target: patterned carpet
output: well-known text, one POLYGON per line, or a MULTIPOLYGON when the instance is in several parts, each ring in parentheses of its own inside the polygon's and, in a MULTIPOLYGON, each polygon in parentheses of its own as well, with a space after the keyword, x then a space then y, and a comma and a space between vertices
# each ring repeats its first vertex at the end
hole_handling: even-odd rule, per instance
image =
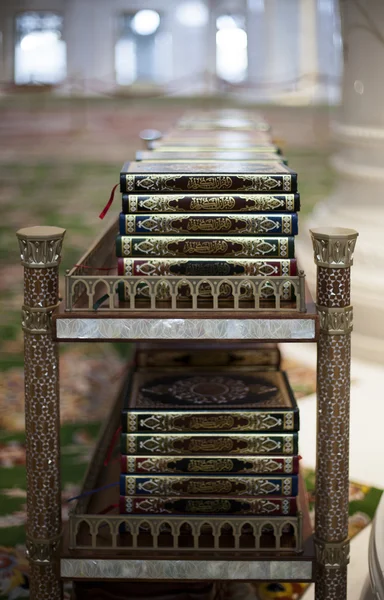
MULTIPOLYGON (((2 431, 0 438, 0 600, 12 600, 29 597, 28 584, 28 565, 25 555, 26 484, 25 479, 25 453, 23 428, 24 418, 22 413, 23 391, 22 371, 18 369, 13 372, 8 371, 0 382, 3 399, 0 410, 0 424, 2 431)), ((113 396, 112 381, 118 379, 117 375, 125 370, 123 360, 116 354, 106 352, 101 356, 92 356, 77 349, 62 355, 61 364, 62 382, 67 382, 62 389, 62 463, 63 519, 68 517, 68 500, 79 492, 81 481, 92 452, 105 411, 107 389, 109 397, 113 396)), ((350 517, 349 526, 350 536, 354 536, 370 523, 381 496, 381 490, 354 483, 350 483, 350 517)), ((297 600, 307 588, 305 584, 272 583, 255 585, 259 600, 279 599, 284 600, 297 600)), ((298 399, 315 391, 315 372, 295 363, 285 362, 284 367, 288 372, 292 386, 298 399)), ((315 477, 312 470, 304 470, 312 516, 313 509, 315 477)), ((69 587, 64 598, 69 600, 69 587)))

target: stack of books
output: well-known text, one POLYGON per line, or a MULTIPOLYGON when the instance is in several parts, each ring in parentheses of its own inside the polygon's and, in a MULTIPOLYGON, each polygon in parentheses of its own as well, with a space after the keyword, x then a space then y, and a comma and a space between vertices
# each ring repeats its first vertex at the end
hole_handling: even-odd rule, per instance
POLYGON ((138 355, 137 365, 128 390, 122 415, 120 500, 120 512, 125 514, 170 515, 246 515, 274 517, 297 514, 298 476, 299 461, 298 449, 299 414, 296 402, 285 373, 279 369, 280 355, 276 346, 260 344, 240 349, 233 345, 207 348, 172 346, 149 350, 145 348, 138 355), (205 367, 201 367, 203 351, 205 367))
MULTIPOLYGON (((260 296, 267 301, 273 297, 274 288, 268 284, 268 277, 297 275, 297 268, 294 251, 294 238, 298 231, 298 215, 300 200, 297 191, 297 174, 290 169, 274 144, 265 122, 251 116, 242 116, 238 113, 225 112, 216 116, 187 118, 160 140, 152 143, 152 150, 137 153, 136 162, 125 163, 121 172, 122 211, 119 220, 119 234, 116 240, 119 276, 140 276, 141 282, 136 289, 137 296, 148 297, 150 288, 141 280, 147 276, 241 277, 261 275, 267 277, 260 296)), ((158 280, 157 299, 169 301, 169 288, 158 280)), ((122 282, 119 287, 120 302, 128 302, 130 297, 127 285, 122 282)), ((292 287, 288 282, 282 293, 282 301, 292 300, 292 287)), ((202 283, 199 289, 200 297, 209 297, 211 289, 208 283, 202 283)), ((178 290, 179 298, 190 298, 189 285, 181 285, 178 290)), ((245 283, 241 289, 241 298, 246 299, 254 292, 245 283)), ((221 297, 232 296, 232 287, 224 285, 220 291, 221 297)))

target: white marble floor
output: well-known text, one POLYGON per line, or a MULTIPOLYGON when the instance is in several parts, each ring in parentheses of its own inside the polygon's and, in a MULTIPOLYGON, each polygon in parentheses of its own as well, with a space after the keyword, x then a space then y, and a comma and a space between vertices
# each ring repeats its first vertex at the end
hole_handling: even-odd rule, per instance
MULTIPOLYGON (((350 454, 350 479, 359 482, 368 484, 380 488, 384 488, 383 450, 382 446, 384 434, 384 399, 383 395, 384 385, 384 367, 353 360, 351 371, 351 405, 350 454)), ((368 547, 370 527, 368 527, 351 540, 351 562, 349 567, 348 588, 348 600, 358 600, 368 571, 368 547)), ((316 445, 316 399, 313 395, 300 400, 300 416, 301 422, 299 442, 300 453, 303 458, 303 464, 310 467, 315 467, 316 445)), ((316 349, 314 344, 286 344, 281 346, 282 353, 286 356, 316 368, 316 349)), ((305 595, 305 600, 310 600, 315 596, 312 585, 305 595)))

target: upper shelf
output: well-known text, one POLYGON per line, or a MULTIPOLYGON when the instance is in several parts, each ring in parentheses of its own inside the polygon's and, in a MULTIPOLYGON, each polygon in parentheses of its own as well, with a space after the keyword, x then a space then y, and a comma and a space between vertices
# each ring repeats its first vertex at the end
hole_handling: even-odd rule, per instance
POLYGON ((315 306, 305 286, 305 278, 302 272, 296 277, 274 277, 267 280, 272 299, 266 298, 262 288, 267 282, 266 277, 232 277, 226 280, 216 277, 172 277, 166 278, 144 277, 119 277, 116 273, 115 241, 117 225, 114 220, 107 231, 100 236, 72 270, 66 273, 66 297, 64 307, 53 315, 55 338, 60 341, 121 340, 129 341, 166 339, 211 340, 316 341, 318 333, 318 319, 315 306), (119 304, 116 291, 119 280, 126 288, 128 302, 119 304), (190 286, 190 299, 179 301, 178 284, 190 286), (138 301, 134 299, 138 285, 145 286, 149 296, 138 301), (167 287, 167 296, 163 301, 156 300, 159 282, 167 287), (200 293, 200 284, 210 287, 212 294, 204 300, 200 293), (228 288, 226 298, 222 291, 223 282, 228 288), (243 293, 243 285, 249 286, 248 294, 243 293))

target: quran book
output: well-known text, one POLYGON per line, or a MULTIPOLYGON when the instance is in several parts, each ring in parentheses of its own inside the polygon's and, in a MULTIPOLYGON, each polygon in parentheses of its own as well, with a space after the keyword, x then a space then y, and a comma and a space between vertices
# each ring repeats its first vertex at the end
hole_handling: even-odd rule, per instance
POLYGON ((137 342, 136 347, 135 362, 137 369, 160 368, 172 368, 173 372, 181 369, 190 371, 195 368, 214 369, 218 367, 226 367, 226 371, 237 369, 245 369, 254 371, 279 370, 281 361, 281 355, 277 344, 254 342, 250 343, 242 342, 240 346, 238 343, 221 340, 217 342, 206 342, 202 347, 201 343, 184 340, 179 342, 168 340, 164 342, 137 342))
POLYGON ((225 260, 205 259, 194 260, 166 258, 168 259, 140 259, 118 258, 118 275, 127 276, 169 276, 173 275, 178 276, 182 275, 189 276, 221 276, 223 277, 244 275, 249 276, 264 276, 268 277, 279 276, 295 276, 297 273, 297 266, 296 259, 289 259, 285 260, 279 259, 274 260, 248 259, 229 259, 225 260))
POLYGON ((177 128, 181 129, 196 130, 232 130, 241 131, 243 130, 267 132, 270 130, 270 125, 265 121, 263 119, 257 120, 248 116, 232 116, 211 118, 203 117, 199 118, 193 117, 181 119, 177 124, 177 128))
POLYGON ((270 144, 272 143, 270 134, 268 132, 248 131, 242 131, 230 130, 226 131, 214 130, 196 130, 182 131, 175 129, 167 133, 161 138, 160 142, 168 142, 173 141, 182 142, 186 142, 194 141, 200 143, 201 140, 207 140, 213 145, 220 145, 220 143, 229 142, 241 142, 245 146, 251 143, 270 144))
POLYGON ((118 235, 116 239, 116 257, 154 257, 158 258, 165 257, 201 257, 210 258, 220 257, 243 258, 262 258, 266 257, 281 258, 294 258, 294 236, 280 237, 229 237, 225 236, 219 237, 204 236, 194 237, 181 237, 151 236, 139 237, 118 235))
POLYGON ((279 475, 289 475, 298 474, 298 466, 299 460, 297 456, 289 457, 279 457, 275 456, 259 457, 242 456, 232 457, 225 456, 205 457, 201 456, 189 457, 179 457, 157 456, 150 457, 121 455, 121 473, 155 474, 211 474, 252 474, 264 475, 268 474, 279 475))
POLYGON ((251 163, 232 161, 223 161, 211 163, 195 163, 129 162, 124 165, 120 174, 120 187, 122 193, 131 192, 222 192, 297 192, 297 174, 285 165, 279 162, 251 163))
POLYGON ((215 432, 224 432, 299 431, 299 411, 287 378, 283 371, 260 371, 255 373, 195 368, 192 372, 185 370, 176 372, 171 368, 137 371, 131 379, 131 385, 126 394, 122 414, 122 431, 142 433, 215 432))
POLYGON ((285 165, 288 165, 288 160, 283 156, 276 157, 276 152, 254 152, 247 150, 220 150, 208 152, 201 150, 198 152, 188 151, 186 148, 185 152, 162 152, 159 150, 139 150, 136 154, 136 161, 165 162, 169 163, 172 162, 186 163, 203 162, 212 162, 238 160, 249 162, 274 162, 278 161, 285 165))
POLYGON ((255 433, 222 434, 216 433, 191 435, 182 433, 168 434, 157 434, 121 433, 121 454, 164 455, 212 455, 225 453, 229 455, 274 455, 278 454, 287 455, 294 455, 298 453, 298 438, 297 433, 283 434, 269 434, 255 433))
POLYGON ((212 195, 204 194, 195 195, 191 194, 144 195, 122 194, 122 210, 123 214, 150 213, 177 213, 182 212, 199 213, 258 213, 275 212, 279 213, 288 212, 296 212, 300 210, 300 194, 256 194, 236 195, 216 194, 212 195))
POLYGON ((196 152, 204 151, 215 152, 219 151, 224 152, 240 151, 253 152, 256 154, 265 153, 274 153, 276 156, 276 160, 280 160, 281 150, 274 144, 270 142, 257 142, 250 140, 246 141, 236 140, 232 141, 228 140, 222 140, 215 143, 210 137, 205 139, 175 140, 163 140, 150 142, 150 146, 152 150, 170 153, 191 151, 196 152))
POLYGON ((217 498, 213 497, 209 498, 151 497, 144 497, 120 496, 120 513, 125 514, 202 514, 200 515, 209 514, 218 515, 222 514, 235 515, 268 515, 268 517, 289 515, 293 516, 297 514, 297 501, 295 497, 268 498, 217 498))
POLYGON ((207 235, 211 235, 272 236, 280 235, 291 236, 298 234, 298 219, 296 213, 290 214, 236 215, 201 213, 178 215, 161 214, 137 215, 120 213, 119 220, 119 231, 122 236, 139 234, 160 235, 207 235))
POLYGON ((263 162, 278 161, 287 165, 287 159, 280 155, 277 159, 276 152, 257 152, 246 150, 227 150, 206 151, 202 149, 199 151, 190 151, 185 147, 185 151, 165 152, 160 150, 144 151, 140 151, 136 152, 136 161, 189 162, 198 162, 207 161, 211 162, 224 161, 244 161, 251 162, 258 161, 263 162))
POLYGON ((207 476, 202 475, 194 476, 163 475, 153 476, 129 475, 121 474, 120 479, 120 496, 138 496, 142 495, 157 496, 205 496, 209 495, 216 496, 296 496, 298 492, 298 476, 242 476, 236 475, 232 477, 228 475, 222 476, 211 475, 207 476))

